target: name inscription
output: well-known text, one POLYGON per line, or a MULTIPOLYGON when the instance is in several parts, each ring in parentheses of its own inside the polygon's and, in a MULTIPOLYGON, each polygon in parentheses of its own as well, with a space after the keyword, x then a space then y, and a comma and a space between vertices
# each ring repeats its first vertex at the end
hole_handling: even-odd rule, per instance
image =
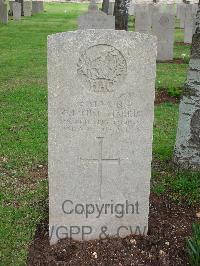
POLYGON ((71 131, 90 131, 98 129, 102 132, 108 132, 127 131, 133 128, 137 123, 137 118, 141 115, 141 111, 135 109, 133 104, 130 100, 126 101, 121 100, 114 102, 107 100, 101 100, 89 101, 79 101, 75 103, 68 107, 64 108, 61 113, 61 118, 65 129, 71 131))

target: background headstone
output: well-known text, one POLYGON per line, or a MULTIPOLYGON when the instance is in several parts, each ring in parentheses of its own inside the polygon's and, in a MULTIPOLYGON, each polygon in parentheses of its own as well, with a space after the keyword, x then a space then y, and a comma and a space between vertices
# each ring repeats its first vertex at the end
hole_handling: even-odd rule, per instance
POLYGON ((98 11, 99 9, 97 4, 95 0, 91 0, 88 7, 88 11, 98 11))
POLYGON ((16 20, 21 20, 21 3, 15 2, 13 4, 13 19, 16 20))
POLYGON ((172 4, 167 4, 167 8, 166 6, 167 11, 165 11, 169 14, 171 14, 175 16, 177 12, 177 7, 175 3, 170 3, 172 4))
MULTIPOLYGON (((190 67, 185 88, 184 94, 180 104, 179 113, 179 120, 176 141, 174 156, 174 162, 182 168, 187 169, 200 170, 200 28, 198 29, 195 35, 194 33, 193 39, 191 57, 190 61, 189 66, 190 67)), ((198 19, 199 26, 200 24, 200 15, 198 19)), ((199 9, 199 15, 200 13, 200 7, 199 9)))
POLYGON ((24 16, 26 17, 31 16, 32 12, 32 2, 30 1, 25 1, 24 4, 24 16))
POLYGON ((159 11, 160 13, 169 14, 175 15, 176 13, 176 5, 171 3, 172 4, 162 3, 157 5, 159 6, 159 11))
POLYGON ((136 32, 145 33, 150 33, 151 31, 151 12, 148 5, 144 5, 140 4, 141 5, 135 5, 135 30, 136 32))
POLYGON ((130 2, 129 9, 128 8, 128 13, 130 16, 134 16, 135 14, 135 6, 133 2, 130 2))
MULTIPOLYGON (((117 235, 123 236, 131 234, 130 228, 133 234, 146 234, 148 227, 149 201, 152 151, 152 140, 156 65, 156 37, 149 35, 143 35, 139 33, 128 33, 124 31, 100 30, 86 30, 88 31, 69 32, 48 36, 48 82, 49 104, 49 196, 50 212, 49 217, 51 244, 57 243, 58 238, 66 237, 66 228, 77 226, 82 230, 83 226, 88 226, 93 230, 84 239, 98 239, 101 235, 103 226, 108 227, 107 232, 110 236, 117 235), (87 217, 83 214, 73 213, 67 215, 62 207, 66 200, 70 200, 75 204, 96 204, 100 206, 104 204, 115 204, 125 203, 138 205, 138 212, 130 207, 123 217, 118 218, 113 214, 104 212, 98 217, 96 211, 87 217), (125 226, 122 230, 118 231, 121 226, 125 226), (64 235, 60 234, 64 229, 64 235)), ((84 240, 80 232, 70 237, 79 240, 84 240)))
POLYGON ((43 12, 43 2, 41 1, 32 1, 32 13, 33 15, 36 14, 43 12))
POLYGON ((79 17, 78 19, 78 23, 79 29, 115 29, 115 17, 110 15, 107 15, 103 12, 99 10, 95 10, 94 7, 92 11, 89 7, 89 11, 79 17))
POLYGON ((157 36, 158 40, 158 54, 157 59, 162 61, 167 60, 172 60, 173 58, 174 35, 175 25, 175 16, 170 14, 164 14, 157 12, 157 14, 154 13, 154 15, 152 18, 152 30, 153 34, 157 36))
POLYGON ((44 2, 43 1, 39 1, 39 8, 41 14, 44 10, 44 2))
POLYGON ((187 4, 185 10, 185 18, 184 35, 184 43, 192 43, 192 37, 194 33, 195 27, 195 22, 196 14, 194 14, 193 5, 191 4, 187 4))
POLYGON ((150 5, 149 3, 149 7, 151 16, 151 25, 152 27, 152 22, 154 17, 158 15, 156 14, 160 12, 159 8, 159 4, 151 3, 150 5))
POLYGON ((109 15, 113 15, 114 14, 114 10, 115 2, 109 2, 108 16, 109 15))
POLYGON ((186 7, 186 4, 182 3, 184 4, 181 4, 180 9, 180 28, 183 29, 184 29, 185 23, 185 15, 186 9, 185 11, 186 7))
POLYGON ((177 3, 177 10, 176 15, 177 19, 180 19, 180 15, 181 3, 177 3))
POLYGON ((9 23, 8 22, 8 8, 7 4, 1 3, 0 4, 0 23, 5 24, 9 23))

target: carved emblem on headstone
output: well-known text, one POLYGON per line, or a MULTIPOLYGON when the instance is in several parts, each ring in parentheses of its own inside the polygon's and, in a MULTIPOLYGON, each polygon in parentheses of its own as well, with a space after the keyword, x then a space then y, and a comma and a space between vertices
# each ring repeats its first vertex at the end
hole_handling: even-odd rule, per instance
POLYGON ((160 21, 159 19, 160 24, 164 27, 165 25, 166 27, 169 22, 169 18, 166 16, 161 16, 160 21))
POLYGON ((96 45, 89 48, 83 53, 81 55, 78 62, 77 69, 78 75, 79 73, 83 79, 88 83, 90 87, 90 91, 97 92, 109 92, 113 91, 117 83, 118 83, 125 78, 127 71, 127 66, 126 61, 124 57, 121 52, 112 46, 101 44, 100 45, 96 45))
POLYGON ((192 117, 190 125, 191 131, 191 137, 190 142, 191 144, 197 146, 195 147, 200 147, 200 109, 199 109, 195 111, 192 117))

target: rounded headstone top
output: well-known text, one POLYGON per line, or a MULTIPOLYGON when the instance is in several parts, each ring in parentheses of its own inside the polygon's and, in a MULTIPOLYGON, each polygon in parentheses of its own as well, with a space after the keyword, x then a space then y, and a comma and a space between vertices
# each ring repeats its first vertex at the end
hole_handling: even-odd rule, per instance
POLYGON ((88 7, 88 11, 98 11, 98 7, 95 1, 93 0, 92 0, 89 5, 88 7))

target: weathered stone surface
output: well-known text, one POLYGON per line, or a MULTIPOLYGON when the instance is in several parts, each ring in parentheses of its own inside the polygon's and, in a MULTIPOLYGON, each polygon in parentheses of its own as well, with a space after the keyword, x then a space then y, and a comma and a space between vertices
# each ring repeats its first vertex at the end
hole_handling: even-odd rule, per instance
POLYGON ((8 9, 7 4, 1 3, 0 6, 0 23, 5 24, 9 23, 8 22, 8 9))
POLYGON ((157 36, 158 40, 158 55, 157 59, 162 61, 166 60, 170 60, 173 59, 173 52, 174 40, 175 20, 175 16, 170 14, 164 14, 157 12, 158 13, 154 13, 154 15, 152 18, 152 30, 153 34, 157 36))
POLYGON ((13 4, 13 19, 16 20, 21 20, 21 3, 15 2, 13 4))
POLYGON ((143 33, 147 33, 151 32, 151 12, 149 6, 150 5, 145 5, 139 4, 141 5, 137 4, 139 5, 135 5, 135 31, 138 32, 143 33))
POLYGON ((200 170, 200 32, 193 35, 192 52, 190 61, 189 66, 190 67, 185 88, 184 94, 180 104, 179 115, 179 120, 176 141, 174 156, 174 162, 182 168, 187 169, 200 170))
POLYGON ((192 10, 193 14, 196 14, 198 9, 198 4, 193 4, 192 6, 193 12, 192 10))
POLYGON ((50 212, 49 216, 51 244, 57 243, 58 238, 71 237, 78 240, 91 239, 96 239, 106 236, 102 234, 103 226, 107 227, 106 234, 123 236, 131 234, 146 234, 148 227, 149 200, 152 152, 152 141, 156 61, 156 37, 144 34, 110 30, 86 30, 88 31, 69 32, 52 35, 48 39, 48 61, 49 127, 49 196, 50 212), (90 214, 66 213, 73 208, 79 203, 79 212, 83 205, 90 204, 90 214), (111 211, 113 205, 126 203, 133 204, 134 210, 131 206, 120 212, 120 204, 111 211), (92 206, 104 206, 103 212, 99 215, 96 207, 92 214, 92 206), (109 204, 106 213, 104 204, 109 204), (83 233, 84 228, 88 234, 83 233), (78 230, 77 234, 71 234, 78 230))
POLYGON ((79 29, 115 29, 115 17, 110 15, 107 15, 103 12, 99 10, 88 10, 88 12, 82 15, 78 18, 78 21, 79 29))
POLYGON ((200 59, 200 32, 197 32, 197 33, 193 35, 193 42, 191 52, 191 58, 194 59, 200 59))
POLYGON ((195 31, 196 33, 200 33, 200 9, 199 7, 196 13, 195 27, 195 31))
POLYGON ((24 16, 27 17, 28 17, 32 15, 32 1, 25 1, 24 4, 24 16))

